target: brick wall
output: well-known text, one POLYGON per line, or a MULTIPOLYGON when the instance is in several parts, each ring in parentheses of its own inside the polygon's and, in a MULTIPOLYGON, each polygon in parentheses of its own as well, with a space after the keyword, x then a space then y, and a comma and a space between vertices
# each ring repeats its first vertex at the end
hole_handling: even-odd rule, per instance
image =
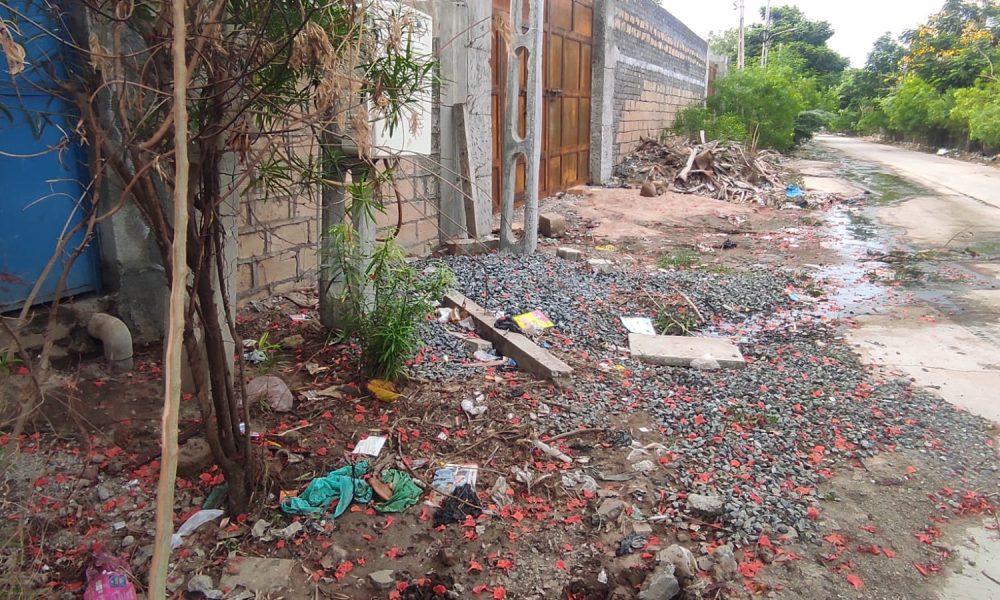
MULTIPOLYGON (((241 301, 261 298, 312 283, 318 277, 320 222, 320 189, 310 188, 293 195, 264 197, 260 190, 247 190, 239 214, 239 257, 237 269, 236 288, 241 301)), ((438 243, 438 178, 433 169, 436 160, 433 156, 403 158, 397 171, 397 179, 402 199, 403 224, 396 241, 410 253, 416 255, 428 254, 438 243)), ((386 213, 377 215, 378 238, 386 237, 394 231, 398 221, 397 201, 390 185, 384 187, 386 213)))
POLYGON ((681 108, 703 101, 705 94, 707 43, 653 0, 617 0, 607 23, 615 47, 612 113, 613 161, 615 165, 638 144, 641 138, 657 138, 664 129, 673 125, 675 116, 681 108))

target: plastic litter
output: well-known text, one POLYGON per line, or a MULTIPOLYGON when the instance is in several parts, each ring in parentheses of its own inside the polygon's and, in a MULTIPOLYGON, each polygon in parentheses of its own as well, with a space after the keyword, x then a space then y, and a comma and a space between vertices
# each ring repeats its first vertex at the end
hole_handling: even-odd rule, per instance
POLYGON ((523 330, 536 330, 540 331, 554 326, 554 323, 540 310, 535 310, 514 316, 513 321, 523 330))
POLYGON ((649 335, 656 335, 657 333, 651 319, 647 317, 620 317, 623 326, 631 333, 649 335))
POLYGON ((494 353, 483 350, 476 350, 473 355, 476 360, 482 362, 489 362, 498 361, 502 359, 494 353))
POLYGON ((184 537, 192 533, 201 526, 222 516, 225 512, 220 509, 203 509, 195 513, 188 518, 172 536, 171 541, 171 547, 175 549, 182 545, 184 537))
POLYGON ((474 401, 470 399, 466 399, 461 402, 461 406, 464 411, 471 416, 479 416, 486 412, 487 408, 486 404, 481 404, 484 398, 481 394, 474 401))
POLYGON ((367 436, 356 444, 352 452, 355 454, 363 454, 375 457, 379 456, 383 448, 387 438, 384 436, 367 436))
POLYGON ((434 526, 436 526, 465 521, 467 516, 478 517, 482 512, 481 503, 472 486, 467 483, 454 489, 452 493, 447 497, 442 505, 434 514, 434 526))
POLYGON ((804 195, 804 192, 797 185, 793 184, 789 184, 786 189, 786 197, 791 198, 798 198, 804 195))
POLYGON ((83 595, 84 600, 137 600, 136 591, 128 576, 129 570, 126 562, 119 558, 100 551, 94 555, 92 562, 86 569, 87 587, 83 595))
POLYGON ((478 479, 478 465, 474 464, 447 464, 436 470, 431 485, 437 491, 443 494, 451 494, 456 488, 466 484, 475 487, 478 479))

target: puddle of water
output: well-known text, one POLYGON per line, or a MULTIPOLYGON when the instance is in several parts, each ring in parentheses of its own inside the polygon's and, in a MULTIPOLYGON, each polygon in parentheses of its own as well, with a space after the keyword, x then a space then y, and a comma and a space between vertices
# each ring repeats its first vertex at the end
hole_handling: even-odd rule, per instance
POLYGON ((880 234, 879 228, 871 217, 859 211, 843 206, 836 206, 826 213, 827 238, 822 245, 838 252, 842 259, 839 263, 823 267, 815 273, 817 280, 827 283, 828 293, 823 311, 826 316, 836 317, 874 310, 886 302, 886 291, 883 286, 871 280, 868 267, 874 263, 866 263, 859 260, 869 255, 885 253, 889 248, 880 234))
POLYGON ((911 197, 933 195, 932 191, 911 181, 875 165, 857 161, 815 144, 806 144, 797 154, 804 158, 829 162, 837 165, 835 172, 839 177, 857 184, 871 192, 870 197, 870 204, 885 205, 892 204, 911 197))
POLYGON ((946 579, 943 589, 938 594, 942 600, 1000 600, 1000 585, 991 579, 1000 580, 1000 540, 996 530, 987 530, 987 526, 993 525, 989 522, 984 522, 983 526, 975 527, 968 530, 964 537, 965 543, 957 545, 957 554, 955 572, 946 579))

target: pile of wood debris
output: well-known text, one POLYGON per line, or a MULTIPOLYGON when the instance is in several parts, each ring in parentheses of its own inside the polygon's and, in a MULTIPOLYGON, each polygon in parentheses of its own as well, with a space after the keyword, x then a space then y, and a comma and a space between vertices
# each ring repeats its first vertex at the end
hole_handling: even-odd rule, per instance
POLYGON ((712 141, 701 144, 694 144, 682 138, 673 138, 663 143, 653 140, 644 140, 615 171, 628 184, 641 186, 641 194, 648 197, 657 196, 666 191, 704 195, 731 202, 747 203, 754 202, 762 205, 779 206, 785 201, 785 186, 781 179, 780 153, 763 149, 753 154, 741 144, 734 142, 712 141))

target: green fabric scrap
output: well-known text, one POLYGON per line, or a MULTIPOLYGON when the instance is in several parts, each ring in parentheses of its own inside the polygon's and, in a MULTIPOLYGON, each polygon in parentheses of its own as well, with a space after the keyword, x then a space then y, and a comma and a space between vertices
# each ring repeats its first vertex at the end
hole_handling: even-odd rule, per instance
POLYGON ((381 475, 381 480, 390 485, 393 491, 392 497, 387 501, 374 504, 374 508, 380 512, 400 512, 417 503, 422 491, 409 474, 395 469, 385 469, 381 475))
MULTIPOLYGON (((331 517, 336 518, 345 512, 351 503, 368 504, 373 500, 373 491, 371 486, 361 478, 368 472, 369 466, 367 461, 359 461, 351 465, 347 465, 331 472, 327 476, 314 479, 298 497, 288 498, 281 503, 281 509, 284 513, 292 515, 312 515, 325 512, 334 500, 338 502, 331 517)), ((373 503, 373 508, 380 512, 400 512, 417 503, 422 492, 409 474, 395 469, 385 469, 381 475, 381 480, 392 487, 393 494, 389 501, 373 503)))
POLYGON ((334 519, 344 513, 352 502, 366 504, 371 501, 373 494, 372 488, 361 477, 368 472, 368 461, 359 461, 351 465, 347 465, 331 472, 327 476, 314 479, 298 497, 288 498, 281 503, 281 510, 287 514, 298 515, 309 515, 325 512, 334 500, 339 501, 332 515, 334 519))

